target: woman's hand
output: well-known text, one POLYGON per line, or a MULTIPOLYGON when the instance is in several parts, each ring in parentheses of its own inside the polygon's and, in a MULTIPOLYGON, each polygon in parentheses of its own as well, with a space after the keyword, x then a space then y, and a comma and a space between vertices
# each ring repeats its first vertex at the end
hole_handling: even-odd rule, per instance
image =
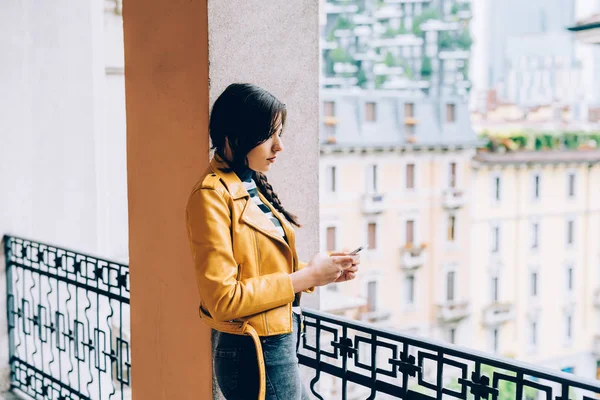
POLYGON ((350 255, 346 253, 339 255, 335 255, 329 255, 317 254, 305 268, 290 275, 295 293, 300 292, 312 287, 319 286, 323 286, 335 282, 341 282, 353 279, 358 269, 357 265, 361 262, 359 255, 350 255))
POLYGON ((309 269, 315 280, 315 286, 323 286, 333 282, 343 276, 345 271, 353 267, 360 260, 358 256, 351 256, 346 254, 326 256, 327 255, 317 254, 308 265, 309 269))
MULTIPOLYGON (((334 282, 337 283, 348 281, 356 278, 356 274, 359 270, 358 266, 360 263, 360 257, 358 254, 353 256, 355 259, 352 266, 344 271, 334 282)), ((342 256, 349 255, 349 252, 333 252, 330 256, 342 256)))

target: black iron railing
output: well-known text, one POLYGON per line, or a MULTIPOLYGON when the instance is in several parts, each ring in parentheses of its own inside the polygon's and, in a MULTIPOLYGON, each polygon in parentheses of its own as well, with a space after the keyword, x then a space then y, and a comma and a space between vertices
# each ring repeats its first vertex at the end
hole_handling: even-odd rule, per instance
POLYGON ((7 312, 9 335, 9 358, 12 390, 16 389, 36 399, 60 400, 109 399, 130 399, 130 379, 131 373, 129 331, 129 267, 125 265, 50 245, 11 236, 4 236, 7 280, 7 312))
POLYGON ((518 399, 573 400, 578 399, 589 400, 596 399, 600 393, 600 382, 578 379, 573 375, 541 368, 512 360, 499 358, 479 352, 424 340, 414 337, 376 328, 365 324, 312 310, 304 310, 305 333, 300 345, 299 362, 312 370, 309 388, 313 395, 320 399, 383 399, 390 398, 415 399, 486 399, 501 400, 518 399))

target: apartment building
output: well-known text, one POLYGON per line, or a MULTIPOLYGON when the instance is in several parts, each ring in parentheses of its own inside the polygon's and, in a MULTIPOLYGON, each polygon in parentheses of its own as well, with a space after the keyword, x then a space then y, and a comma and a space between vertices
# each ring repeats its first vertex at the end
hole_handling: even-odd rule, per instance
POLYGON ((596 378, 596 367, 600 349, 598 332, 600 311, 598 302, 600 271, 600 150, 556 150, 552 151, 527 151, 507 153, 480 153, 473 159, 470 198, 470 281, 478 283, 470 286, 469 295, 472 308, 469 343, 478 348, 557 368, 591 378, 596 378))
POLYGON ((389 91, 365 91, 358 93, 350 90, 322 89, 323 115, 321 137, 320 185, 321 199, 321 250, 328 251, 367 244, 370 248, 361 253, 361 272, 358 280, 328 289, 337 294, 324 293, 323 309, 335 312, 345 312, 363 320, 427 336, 433 331, 445 334, 448 326, 454 327, 454 335, 458 335, 462 320, 467 317, 467 309, 463 306, 466 292, 459 289, 458 284, 467 288, 469 248, 469 218, 468 189, 471 185, 470 162, 475 153, 476 139, 471 129, 465 100, 451 96, 439 101, 423 97, 417 99, 389 91))

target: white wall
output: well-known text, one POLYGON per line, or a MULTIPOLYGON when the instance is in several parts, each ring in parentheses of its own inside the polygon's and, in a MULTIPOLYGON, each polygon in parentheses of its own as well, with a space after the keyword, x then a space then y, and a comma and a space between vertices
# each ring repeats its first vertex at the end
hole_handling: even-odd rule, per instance
MULTIPOLYGON (((122 261, 127 260, 127 216, 125 146, 124 82, 122 74, 106 76, 106 66, 123 67, 120 15, 105 13, 105 0, 60 0, 49 2, 26 0, 7 0, 2 2, 0 13, 0 52, 3 56, 0 65, 0 213, 0 234, 12 234, 122 261)), ((7 368, 6 320, 2 311, 0 353, 0 368, 7 368)), ((0 309, 5 310, 5 286, 0 282, 0 309)))

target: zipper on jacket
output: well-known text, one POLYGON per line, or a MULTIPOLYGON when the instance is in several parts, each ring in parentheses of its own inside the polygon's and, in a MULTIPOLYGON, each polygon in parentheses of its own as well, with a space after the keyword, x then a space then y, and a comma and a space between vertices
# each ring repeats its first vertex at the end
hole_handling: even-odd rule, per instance
MULTIPOLYGON (((258 241, 258 237, 255 231, 253 229, 253 232, 255 240, 256 251, 257 257, 257 265, 259 272, 259 276, 263 275, 262 274, 260 259, 260 250, 258 241)), ((268 336, 270 334, 270 330, 268 322, 268 310, 266 310, 264 315, 265 317, 265 321, 267 333, 268 336)))

